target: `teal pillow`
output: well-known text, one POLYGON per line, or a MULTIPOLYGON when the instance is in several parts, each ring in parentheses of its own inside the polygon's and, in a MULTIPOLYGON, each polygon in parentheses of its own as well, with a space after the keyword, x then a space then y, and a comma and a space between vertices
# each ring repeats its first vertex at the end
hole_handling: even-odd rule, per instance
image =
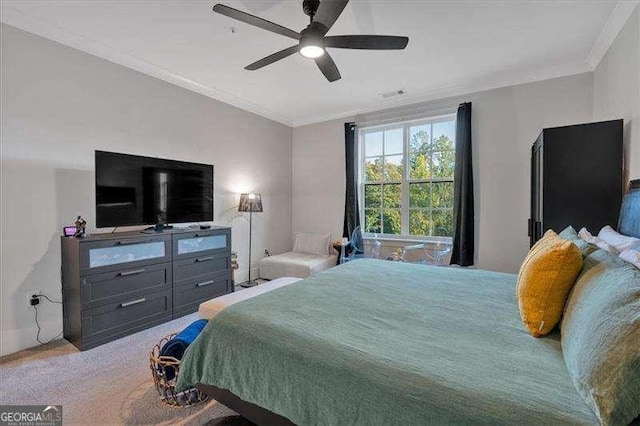
POLYGON ((580 238, 575 230, 572 226, 569 226, 557 235, 560 237, 573 243, 579 248, 582 254, 583 258, 587 256, 597 250, 598 250, 598 247, 585 241, 581 238, 580 238))
POLYGON ((561 344, 566 365, 576 389, 604 425, 627 425, 640 414, 640 271, 632 265, 603 250, 598 250, 586 257, 582 270, 567 301, 561 327, 561 344))

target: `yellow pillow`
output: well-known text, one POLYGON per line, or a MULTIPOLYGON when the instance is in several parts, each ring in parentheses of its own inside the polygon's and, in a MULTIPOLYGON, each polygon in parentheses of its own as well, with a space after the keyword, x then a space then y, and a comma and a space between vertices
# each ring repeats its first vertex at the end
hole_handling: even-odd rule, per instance
POLYGON ((523 322, 533 336, 537 337, 545 335, 551 331, 561 319, 566 300, 582 267, 582 256, 579 248, 571 242, 560 238, 554 231, 549 230, 544 235, 531 249, 524 260, 519 273, 517 284, 517 295, 520 312, 523 322))

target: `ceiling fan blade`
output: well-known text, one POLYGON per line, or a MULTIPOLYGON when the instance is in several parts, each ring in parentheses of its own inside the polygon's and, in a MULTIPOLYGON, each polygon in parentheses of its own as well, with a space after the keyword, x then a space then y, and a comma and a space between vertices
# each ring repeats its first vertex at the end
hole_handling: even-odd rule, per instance
POLYGON ((397 50, 404 49, 407 45, 409 40, 408 37, 396 36, 372 35, 347 35, 343 36, 328 36, 324 38, 325 47, 353 49, 390 50, 397 50))
POLYGON ((297 52, 299 48, 298 44, 282 50, 271 55, 261 59, 245 67, 245 70, 249 70, 251 71, 256 70, 280 60, 285 58, 297 52))
POLYGON ((341 76, 335 63, 329 54, 326 51, 323 56, 315 59, 315 61, 321 71, 330 83, 331 82, 341 79, 341 76))
POLYGON ((345 8, 349 0, 321 0, 319 7, 312 21, 323 24, 326 28, 322 33, 324 36, 334 24, 345 8))
POLYGON ((301 34, 282 26, 258 17, 221 4, 217 4, 213 7, 213 11, 226 16, 263 29, 272 32, 288 37, 299 40, 301 34))

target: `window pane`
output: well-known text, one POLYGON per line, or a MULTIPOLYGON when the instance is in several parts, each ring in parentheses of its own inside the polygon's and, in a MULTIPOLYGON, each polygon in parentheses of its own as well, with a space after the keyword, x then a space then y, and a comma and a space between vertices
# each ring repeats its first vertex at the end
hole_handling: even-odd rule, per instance
POLYGON ((403 154, 403 132, 402 127, 398 129, 388 130, 384 132, 384 155, 399 154, 403 154))
POLYGON ((383 153, 382 148, 383 136, 383 132, 373 132, 371 133, 365 133, 364 137, 365 139, 364 148, 364 156, 368 157, 377 156, 381 156, 383 153))
POLYGON ((375 210, 369 209, 365 209, 365 232, 376 233, 381 233, 381 219, 380 210, 376 209, 375 210))
POLYGON ((402 201, 401 196, 401 184, 385 184, 383 190, 384 198, 383 196, 384 208, 401 208, 402 201))
POLYGON ((365 181, 370 181, 374 182, 378 181, 382 181, 382 163, 383 165, 382 157, 376 157, 372 158, 365 158, 365 181))
POLYGON ((455 151, 441 151, 437 152, 433 152, 432 157, 432 176, 439 178, 453 178, 455 169, 455 151))
POLYGON ((410 235, 417 236, 426 236, 430 235, 431 222, 429 210, 410 210, 409 215, 410 215, 409 222, 409 231, 410 235))
POLYGON ((455 136, 455 121, 446 121, 448 122, 433 123, 433 140, 434 150, 454 150, 455 148, 454 144, 455 136))
POLYGON ((432 146, 432 150, 436 151, 455 150, 455 145, 453 140, 444 135, 442 135, 433 139, 432 146))
POLYGON ((453 237, 453 210, 435 210, 432 212, 433 222, 433 236, 442 236, 453 237))
POLYGON ((411 179, 429 179, 431 175, 429 170, 430 154, 430 125, 424 125, 422 126, 415 126, 410 128, 409 155, 409 174, 411 179))
POLYGON ((434 208, 453 208, 454 190, 454 186, 453 182, 438 182, 432 184, 432 193, 431 197, 432 203, 434 208))
POLYGON ((430 179, 431 177, 430 165, 429 154, 421 153, 410 157, 410 161, 409 168, 410 166, 409 174, 411 179, 430 179))
POLYGON ((410 147, 410 151, 418 151, 422 150, 425 152, 430 149, 431 131, 431 124, 424 124, 426 125, 414 126, 410 127, 409 136, 410 147))
POLYGON ((365 185, 364 190, 365 191, 364 196, 364 208, 377 208, 382 207, 382 185, 365 185))
POLYGON ((403 156, 401 155, 385 156, 385 181, 401 181, 403 177, 403 156))
POLYGON ((383 233, 388 234, 401 234, 401 209, 385 209, 383 213, 383 233))
POLYGON ((431 199, 430 192, 429 183, 409 183, 409 189, 410 207, 416 207, 427 208, 431 206, 431 199))

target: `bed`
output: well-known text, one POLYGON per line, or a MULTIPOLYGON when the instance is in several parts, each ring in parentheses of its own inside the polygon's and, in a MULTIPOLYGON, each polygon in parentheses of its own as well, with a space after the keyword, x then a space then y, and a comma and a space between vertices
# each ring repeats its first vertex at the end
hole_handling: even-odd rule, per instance
POLYGON ((301 280, 300 278, 290 277, 282 277, 259 285, 223 295, 204 302, 199 305, 198 316, 202 319, 210 320, 225 309, 232 305, 268 292, 301 280))
MULTIPOLYGON (((194 385, 256 424, 360 424, 365 425, 454 424, 598 424, 599 420, 574 387, 565 363, 558 331, 542 338, 532 338, 521 323, 516 300, 516 275, 478 270, 444 268, 368 259, 363 259, 338 266, 322 273, 227 307, 217 314, 186 353, 181 367, 178 388, 185 389, 194 385)), ((640 215, 635 210, 630 214, 637 219, 640 215)))

